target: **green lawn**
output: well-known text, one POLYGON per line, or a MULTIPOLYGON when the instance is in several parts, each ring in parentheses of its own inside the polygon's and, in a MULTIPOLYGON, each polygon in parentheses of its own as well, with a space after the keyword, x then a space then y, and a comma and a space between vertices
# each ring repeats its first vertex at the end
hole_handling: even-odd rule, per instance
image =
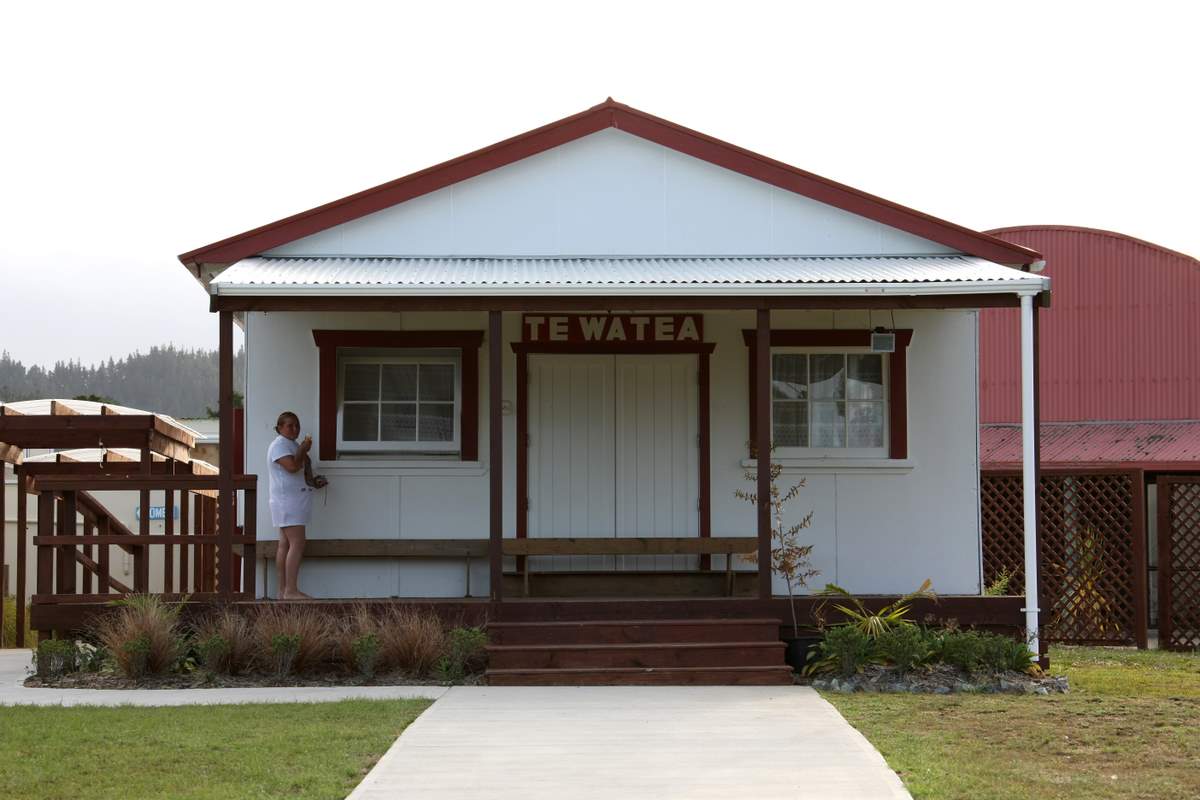
POLYGON ((952 695, 944 696, 822 694, 881 751, 917 800, 969 799, 974 800, 1039 800, 1200 798, 1200 655, 1099 648, 1052 647, 1052 673, 1067 673, 1073 691, 1063 696, 952 695))
POLYGON ((95 800, 102 798, 184 798, 232 800, 236 798, 344 798, 395 739, 430 703, 424 700, 390 701, 353 701, 334 703, 205 706, 169 708, 80 708, 0 707, 0 799, 95 800))

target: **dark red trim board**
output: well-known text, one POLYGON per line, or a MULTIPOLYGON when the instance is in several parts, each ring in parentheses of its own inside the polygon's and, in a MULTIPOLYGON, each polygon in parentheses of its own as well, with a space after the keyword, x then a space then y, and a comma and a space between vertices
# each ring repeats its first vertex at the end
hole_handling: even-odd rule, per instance
POLYGON ((195 272, 200 264, 230 264, 241 259, 454 184, 610 127, 620 130, 727 169, 976 256, 1009 265, 1028 265, 1042 258, 1036 252, 892 202, 755 153, 609 99, 597 106, 449 161, 179 255, 179 260, 195 272))
MULTIPOLYGON (((893 330, 896 337, 896 350, 890 354, 889 373, 889 459, 904 459, 908 456, 907 425, 907 349, 911 343, 913 333, 911 329, 893 330)), ((871 330, 853 330, 782 329, 770 331, 770 347, 865 347, 870 345, 871 330)), ((742 332, 744 342, 749 349, 748 372, 749 442, 757 441, 757 357, 757 331, 745 328, 742 332)))
POLYGON ((461 434, 461 460, 478 461, 479 393, 479 352, 483 339, 483 331, 392 331, 370 330, 313 330, 314 341, 319 350, 318 454, 322 461, 334 461, 337 457, 337 348, 445 348, 461 350, 462 400, 459 423, 461 434))

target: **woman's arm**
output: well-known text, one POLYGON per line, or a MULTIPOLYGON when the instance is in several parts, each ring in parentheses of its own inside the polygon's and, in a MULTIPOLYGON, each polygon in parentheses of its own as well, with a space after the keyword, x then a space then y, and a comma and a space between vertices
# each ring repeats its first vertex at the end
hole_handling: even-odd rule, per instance
POLYGON ((312 445, 312 440, 310 436, 306 436, 299 446, 298 452, 294 455, 285 455, 275 460, 279 464, 289 473, 295 473, 304 469, 305 465, 308 461, 308 452, 312 445))

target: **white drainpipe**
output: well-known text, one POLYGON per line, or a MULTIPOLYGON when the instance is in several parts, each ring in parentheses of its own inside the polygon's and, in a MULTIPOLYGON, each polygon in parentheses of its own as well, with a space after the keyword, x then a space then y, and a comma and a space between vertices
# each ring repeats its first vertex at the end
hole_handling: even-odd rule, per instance
POLYGON ((1039 620, 1037 571, 1037 526, 1036 443, 1033 322, 1034 316, 1034 295, 1024 294, 1020 297, 1021 321, 1022 448, 1025 598, 1026 638, 1034 655, 1039 653, 1039 620))

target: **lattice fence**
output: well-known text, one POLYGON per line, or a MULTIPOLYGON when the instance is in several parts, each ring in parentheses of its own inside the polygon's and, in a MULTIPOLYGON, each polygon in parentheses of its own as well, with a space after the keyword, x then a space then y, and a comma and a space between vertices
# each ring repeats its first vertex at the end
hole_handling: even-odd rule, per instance
MULTIPOLYGON (((1041 562, 1042 621, 1046 640, 1082 644, 1137 644, 1145 639, 1145 546, 1142 477, 1137 471, 1043 472, 1039 491, 1041 562)), ((1011 577, 1010 592, 1022 592, 1024 582, 1022 477, 1016 473, 985 473, 982 477, 982 504, 984 579, 989 585, 1006 571, 1011 577)))
POLYGON ((1160 642, 1165 649, 1188 650, 1200 648, 1200 479, 1160 476, 1159 480, 1160 642))

